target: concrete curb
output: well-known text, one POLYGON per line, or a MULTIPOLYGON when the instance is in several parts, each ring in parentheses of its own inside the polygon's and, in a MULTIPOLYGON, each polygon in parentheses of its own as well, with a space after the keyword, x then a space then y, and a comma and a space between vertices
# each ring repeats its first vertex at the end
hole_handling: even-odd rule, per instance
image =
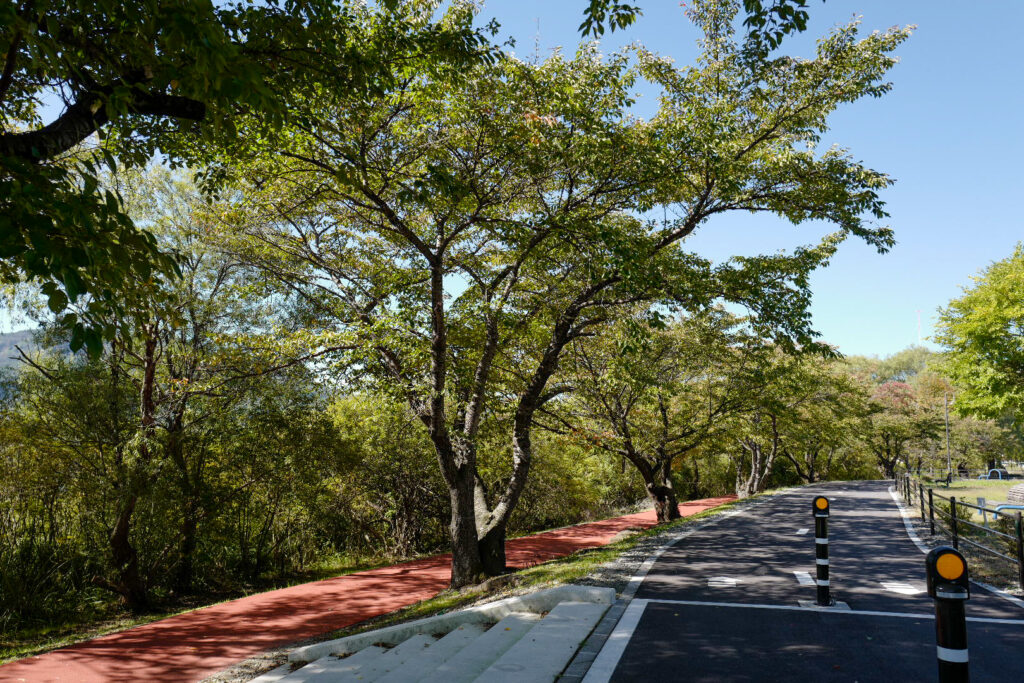
POLYGON ((561 602, 590 602, 611 605, 615 599, 615 589, 581 586, 569 584, 539 591, 534 593, 512 597, 450 613, 437 615, 414 621, 299 648, 287 655, 289 663, 307 663, 328 655, 340 656, 353 653, 374 644, 396 645, 415 635, 426 634, 432 635, 445 634, 463 624, 496 622, 508 615, 517 612, 541 613, 549 611, 561 602))

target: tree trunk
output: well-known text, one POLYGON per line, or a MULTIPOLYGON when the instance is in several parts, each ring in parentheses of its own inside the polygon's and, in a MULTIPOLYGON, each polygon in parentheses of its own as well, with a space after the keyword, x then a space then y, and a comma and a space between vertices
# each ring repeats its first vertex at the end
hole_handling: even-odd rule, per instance
POLYGON ((483 579, 485 574, 478 537, 475 500, 476 474, 473 467, 464 464, 455 468, 448 483, 451 503, 451 519, 449 528, 451 541, 452 559, 450 588, 458 588, 477 583, 483 579))
POLYGON ((506 521, 500 521, 493 526, 479 539, 478 544, 484 573, 488 576, 499 576, 507 571, 505 548, 506 532, 506 521))
MULTIPOLYGON (((129 609, 136 613, 146 611, 150 605, 145 581, 139 571, 138 551, 131 541, 132 518, 141 492, 148 488, 147 473, 139 470, 139 464, 130 464, 126 473, 125 497, 109 539, 113 567, 117 577, 113 587, 124 599, 129 609)), ((155 324, 149 323, 142 328, 145 335, 143 364, 143 377, 140 396, 142 442, 139 449, 139 459, 143 468, 152 460, 150 442, 155 436, 155 383, 157 338, 155 324)))
POLYGON ((173 580, 174 589, 180 593, 187 593, 191 591, 194 578, 194 553, 197 546, 197 539, 199 516, 198 486, 194 484, 185 456, 185 447, 183 434, 184 412, 184 404, 181 403, 166 428, 167 434, 166 454, 178 469, 182 520, 179 532, 178 559, 173 580))
POLYGON ((681 518, 678 506, 678 501, 673 486, 671 476, 671 461, 659 463, 659 466, 650 470, 650 479, 645 482, 648 494, 653 502, 659 524, 681 518))
POLYGON ((120 510, 109 540, 114 568, 117 576, 116 583, 112 584, 113 589, 122 596, 130 610, 137 613, 147 611, 150 605, 147 590, 139 572, 137 551, 130 539, 131 520, 137 503, 137 498, 134 494, 129 496, 120 510))
POLYGON ((677 519, 681 517, 676 496, 671 486, 657 485, 648 485, 647 488, 648 493, 653 502, 658 523, 663 523, 677 519))
POLYGON ((187 593, 191 591, 194 578, 194 556, 197 545, 198 511, 192 501, 187 506, 180 530, 181 540, 179 547, 179 560, 175 571, 174 584, 175 590, 180 593, 187 593))

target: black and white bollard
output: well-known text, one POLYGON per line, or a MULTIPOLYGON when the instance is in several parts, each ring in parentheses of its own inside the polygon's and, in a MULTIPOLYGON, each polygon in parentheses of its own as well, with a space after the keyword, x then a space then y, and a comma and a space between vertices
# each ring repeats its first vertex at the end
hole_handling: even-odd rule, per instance
POLYGON ((816 574, 817 596, 816 604, 825 608, 834 604, 830 591, 828 524, 829 510, 829 500, 823 496, 818 496, 813 500, 812 509, 815 521, 816 574))
POLYGON ((967 683, 969 679, 965 603, 970 597, 967 565, 962 555, 954 548, 943 546, 931 550, 926 558, 926 578, 928 595, 934 598, 936 621, 938 669, 940 683, 967 683))

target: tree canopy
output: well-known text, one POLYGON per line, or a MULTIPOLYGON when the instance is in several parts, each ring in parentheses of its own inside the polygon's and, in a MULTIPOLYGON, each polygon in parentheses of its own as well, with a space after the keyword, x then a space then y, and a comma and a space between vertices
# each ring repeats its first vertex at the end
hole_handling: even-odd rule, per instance
MULTIPOLYGON (((288 294, 299 299, 325 344, 349 349, 340 361, 346 377, 372 383, 407 401, 429 432, 452 495, 455 585, 504 569, 503 533, 525 485, 532 459, 532 421, 538 409, 561 391, 554 378, 567 345, 607 323, 622 306, 655 301, 697 312, 722 299, 748 307, 750 327, 788 349, 816 345, 808 313, 810 271, 825 264, 846 235, 855 235, 884 251, 892 240, 878 192, 891 181, 836 148, 819 154, 814 148, 830 113, 842 103, 888 91, 883 76, 895 60, 890 54, 909 34, 903 28, 859 38, 855 24, 839 28, 823 40, 814 60, 759 57, 733 35, 737 6, 728 2, 701 2, 689 14, 705 33, 698 66, 681 69, 647 51, 603 57, 593 45, 534 64, 506 57, 464 69, 394 58, 379 65, 391 72, 386 89, 358 92, 344 87, 294 91, 290 123, 255 139, 250 161, 237 167, 240 200, 224 225, 232 250, 273 277, 288 294), (682 248, 684 239, 717 215, 731 211, 772 212, 797 224, 823 219, 839 231, 792 253, 738 258, 716 265, 682 248), (475 465, 480 420, 496 410, 506 410, 512 470, 501 482, 483 482, 475 465), (630 116, 631 87, 641 77, 663 90, 662 107, 651 121, 630 116), (658 223, 638 217, 656 206, 672 207, 676 219, 658 223)), ((441 25, 471 26, 472 10, 455 4, 441 25)))
POLYGON ((358 3, 330 0, 278 0, 257 4, 241 2, 215 5, 208 0, 118 2, 100 0, 34 1, 0 5, 0 207, 0 282, 30 281, 41 287, 50 308, 72 332, 72 348, 87 344, 93 353, 114 331, 81 321, 67 306, 83 297, 92 311, 124 313, 123 304, 139 296, 137 285, 178 272, 172 254, 161 251, 151 235, 134 224, 114 191, 100 183, 102 170, 145 163, 157 152, 172 163, 205 164, 217 150, 238 149, 235 120, 244 111, 256 115, 263 129, 273 129, 289 117, 286 88, 313 89, 328 79, 334 88, 375 89, 389 73, 378 70, 379 61, 429 53, 437 61, 474 59, 487 52, 481 33, 467 26, 453 32, 431 23, 428 12, 391 0, 370 11, 358 3), (60 111, 53 120, 43 121, 54 108, 60 111))
POLYGON ((1018 244, 1012 255, 991 265, 975 278, 973 285, 941 311, 935 340, 948 348, 943 368, 957 387, 955 407, 958 412, 989 418, 998 418, 1008 414, 1019 420, 1024 416, 1024 245, 1018 244))

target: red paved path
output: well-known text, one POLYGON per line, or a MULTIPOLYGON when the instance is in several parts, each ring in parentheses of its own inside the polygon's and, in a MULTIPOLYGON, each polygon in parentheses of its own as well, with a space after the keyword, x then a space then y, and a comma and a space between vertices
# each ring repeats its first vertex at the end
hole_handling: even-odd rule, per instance
MULTIPOLYGON (((19 660, 0 667, 0 681, 63 682, 150 681, 197 681, 242 660, 267 650, 381 615, 429 598, 446 588, 450 577, 450 555, 446 554, 258 594, 186 613, 34 657, 19 660)), ((507 563, 517 567, 529 566, 587 548, 605 545, 618 533, 628 528, 652 526, 655 522, 653 511, 649 511, 550 531, 507 541, 507 563)), ((679 506, 686 517, 735 499, 730 496, 683 503, 679 506)))

